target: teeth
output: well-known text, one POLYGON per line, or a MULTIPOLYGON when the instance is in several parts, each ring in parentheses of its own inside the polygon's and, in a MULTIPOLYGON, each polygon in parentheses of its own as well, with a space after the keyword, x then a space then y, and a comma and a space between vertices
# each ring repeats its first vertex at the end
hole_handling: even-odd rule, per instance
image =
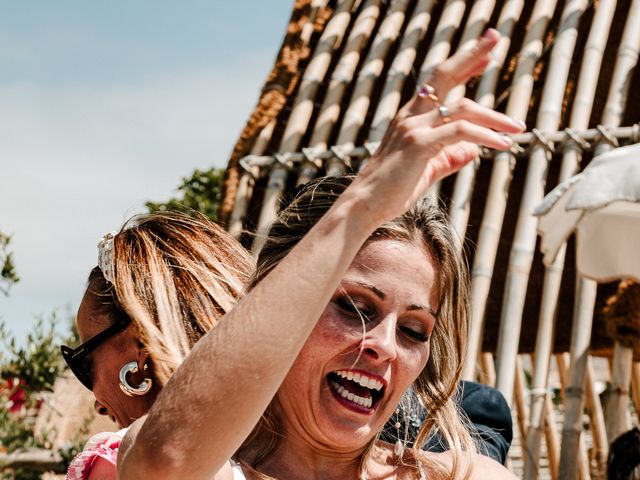
POLYGON ((369 377, 363 374, 358 373, 354 373, 350 371, 344 371, 340 370, 335 372, 335 374, 350 381, 353 381, 366 388, 378 391, 382 389, 383 385, 381 381, 369 377))
POLYGON ((372 404, 372 398, 365 398, 354 394, 335 382, 331 382, 332 386, 340 396, 352 402, 362 406, 366 408, 371 408, 372 404))

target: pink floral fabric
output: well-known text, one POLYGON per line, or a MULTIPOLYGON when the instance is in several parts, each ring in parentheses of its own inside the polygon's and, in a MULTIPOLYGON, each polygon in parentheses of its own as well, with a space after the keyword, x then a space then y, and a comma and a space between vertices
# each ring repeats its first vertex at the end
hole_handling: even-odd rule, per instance
POLYGON ((83 480, 88 478, 94 463, 99 458, 103 458, 114 466, 114 480, 115 478, 115 468, 117 461, 118 450, 122 439, 127 431, 126 428, 116 432, 103 432, 95 435, 89 439, 82 452, 75 456, 71 463, 67 472, 67 480, 83 480))

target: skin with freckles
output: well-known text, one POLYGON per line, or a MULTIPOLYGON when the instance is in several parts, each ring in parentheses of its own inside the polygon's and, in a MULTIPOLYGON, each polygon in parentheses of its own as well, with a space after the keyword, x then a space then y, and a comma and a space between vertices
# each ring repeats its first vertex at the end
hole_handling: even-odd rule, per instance
MULTIPOLYGON (((131 325, 123 331, 106 340, 96 350, 91 353, 92 364, 93 392, 95 399, 94 407, 97 414, 108 416, 120 428, 129 426, 132 422, 146 413, 151 406, 158 392, 155 387, 146 395, 139 397, 129 397, 122 392, 118 384, 118 374, 120 370, 127 362, 136 361, 140 370, 148 359, 131 325)), ((107 315, 96 313, 95 297, 88 291, 83 298, 77 314, 77 326, 81 341, 84 342, 107 328, 112 322, 107 315)), ((144 375, 140 373, 130 376, 130 384, 136 385, 142 382, 144 375)))
MULTIPOLYGON (((287 461, 286 456, 295 454, 295 462, 304 464, 305 454, 338 456, 344 461, 358 461, 361 450, 382 427, 397 405, 403 393, 423 369, 429 357, 429 336, 435 324, 440 295, 437 287, 438 267, 424 244, 392 240, 380 240, 367 243, 356 256, 278 392, 276 409, 285 429, 283 445, 261 467, 261 471, 277 478, 294 478, 294 472, 281 470, 283 464, 287 469, 294 459, 287 461), (360 373, 383 383, 380 399, 375 393, 371 407, 367 408, 341 397, 332 384, 336 371, 360 373), (270 471, 270 465, 279 465, 278 470, 270 471)), ((367 395, 366 391, 345 379, 339 381, 349 389, 367 395)))

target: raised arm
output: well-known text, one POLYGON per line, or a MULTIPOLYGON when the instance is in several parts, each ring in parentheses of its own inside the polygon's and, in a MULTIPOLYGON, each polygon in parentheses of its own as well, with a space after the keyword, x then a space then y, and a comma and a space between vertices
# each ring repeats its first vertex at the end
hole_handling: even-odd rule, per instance
MULTIPOLYGON (((380 224, 402 213, 435 181, 455 171, 477 156, 477 144, 499 149, 509 148, 511 141, 493 130, 516 133, 522 126, 502 115, 465 101, 450 106, 450 121, 445 123, 432 98, 422 96, 414 99, 399 112, 382 144, 365 169, 320 221, 272 272, 211 332, 202 338, 162 391, 141 428, 131 434, 120 453, 118 469, 122 480, 146 478, 163 479, 185 478, 209 480, 221 470, 249 434, 272 399, 349 265, 363 243, 380 224)), ((431 82, 441 99, 451 87, 482 71, 497 40, 497 33, 492 31, 480 40, 473 51, 457 54, 442 65, 431 82)))

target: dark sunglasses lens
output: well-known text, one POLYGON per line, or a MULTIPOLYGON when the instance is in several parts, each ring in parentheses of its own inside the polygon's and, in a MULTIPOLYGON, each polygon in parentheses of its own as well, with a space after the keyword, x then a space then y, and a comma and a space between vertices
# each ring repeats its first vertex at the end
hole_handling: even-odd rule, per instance
POLYGON ((74 350, 66 346, 61 346, 62 356, 72 372, 83 385, 90 390, 92 390, 91 357, 90 355, 81 355, 74 358, 72 354, 74 350))

